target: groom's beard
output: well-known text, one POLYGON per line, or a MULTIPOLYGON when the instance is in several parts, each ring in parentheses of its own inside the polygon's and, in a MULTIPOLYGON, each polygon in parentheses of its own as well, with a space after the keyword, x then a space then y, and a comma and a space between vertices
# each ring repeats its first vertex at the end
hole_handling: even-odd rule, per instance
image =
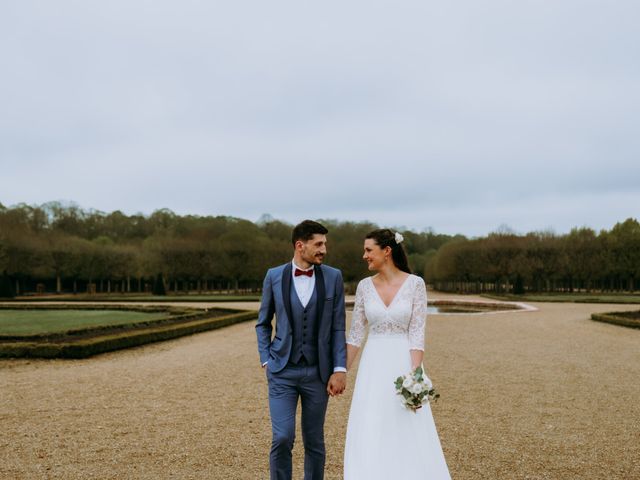
POLYGON ((303 257, 304 260, 311 264, 316 265, 321 265, 323 262, 325 254, 316 254, 316 255, 308 257, 303 257))

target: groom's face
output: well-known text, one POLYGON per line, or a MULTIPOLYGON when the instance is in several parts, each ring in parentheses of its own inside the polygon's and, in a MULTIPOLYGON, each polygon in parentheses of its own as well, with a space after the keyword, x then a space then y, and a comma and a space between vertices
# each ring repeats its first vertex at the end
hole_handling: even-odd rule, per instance
POLYGON ((302 259, 307 262, 314 265, 321 265, 326 254, 326 244, 327 242, 326 235, 320 234, 315 234, 309 241, 298 241, 296 246, 299 250, 302 259))

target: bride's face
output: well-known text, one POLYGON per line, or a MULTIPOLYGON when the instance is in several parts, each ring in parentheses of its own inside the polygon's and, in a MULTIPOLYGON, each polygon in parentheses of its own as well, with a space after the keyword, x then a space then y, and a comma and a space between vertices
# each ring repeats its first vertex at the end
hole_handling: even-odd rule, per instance
POLYGON ((363 259, 367 262, 369 271, 376 271, 383 267, 388 260, 390 248, 388 247, 383 249, 372 239, 366 239, 364 243, 364 250, 363 259))

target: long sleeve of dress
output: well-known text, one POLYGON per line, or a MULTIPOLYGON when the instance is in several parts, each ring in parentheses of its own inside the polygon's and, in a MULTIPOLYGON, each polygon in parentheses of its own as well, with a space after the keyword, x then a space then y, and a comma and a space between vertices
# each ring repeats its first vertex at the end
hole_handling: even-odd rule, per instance
POLYGON ((427 299, 426 286, 423 280, 418 277, 419 281, 416 282, 415 289, 413 294, 411 318, 409 324, 409 339, 410 349, 424 351, 425 328, 427 312, 427 299))
POLYGON ((348 336, 347 343, 357 347, 361 346, 365 337, 367 321, 365 314, 364 301, 364 291, 362 282, 360 282, 357 288, 351 323, 350 331, 348 336))

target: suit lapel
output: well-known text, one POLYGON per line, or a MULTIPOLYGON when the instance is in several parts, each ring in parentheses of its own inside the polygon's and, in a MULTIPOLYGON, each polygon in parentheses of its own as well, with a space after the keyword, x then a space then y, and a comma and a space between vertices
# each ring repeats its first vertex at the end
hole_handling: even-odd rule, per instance
POLYGON ((287 314, 288 320, 291 328, 293 328, 293 324, 291 304, 291 288, 292 268, 292 264, 288 263, 283 270, 282 277, 282 292, 285 310, 287 314))
POLYGON ((316 308, 317 308, 316 331, 317 332, 319 328, 322 317, 325 300, 325 287, 324 278, 322 270, 321 265, 317 265, 314 269, 315 277, 316 301, 317 303, 316 308))

